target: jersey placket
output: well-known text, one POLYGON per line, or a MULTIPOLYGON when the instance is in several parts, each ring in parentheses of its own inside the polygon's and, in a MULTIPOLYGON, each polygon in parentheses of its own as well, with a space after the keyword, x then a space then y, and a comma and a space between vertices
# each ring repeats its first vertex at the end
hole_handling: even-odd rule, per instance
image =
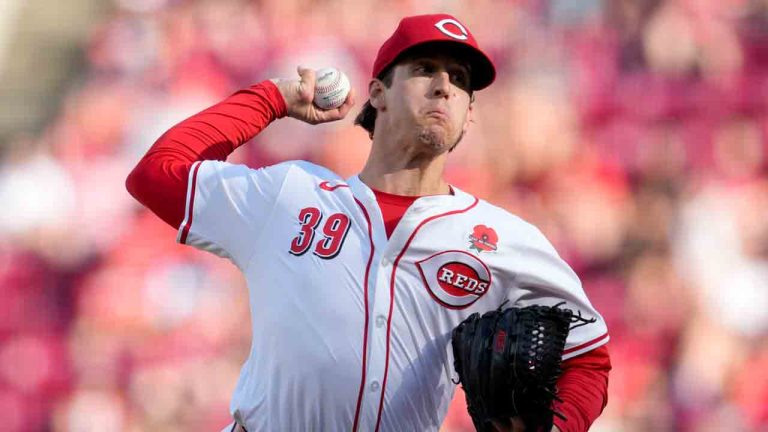
POLYGON ((368 289, 369 308, 367 312, 369 316, 367 334, 367 352, 363 354, 366 360, 365 380, 361 387, 358 402, 360 407, 356 430, 362 431, 373 430, 376 423, 383 394, 382 389, 386 366, 387 334, 390 322, 391 298, 389 286, 389 277, 392 267, 386 235, 381 213, 373 193, 355 177, 349 180, 349 184, 359 203, 364 206, 371 220, 374 249, 374 253, 368 289))
MULTIPOLYGON (((408 319, 407 315, 416 311, 407 311, 397 314, 394 310, 394 305, 397 300, 397 296, 405 294, 402 290, 421 289, 421 281, 412 278, 413 272, 409 272, 405 267, 413 264, 414 258, 412 248, 424 226, 446 216, 464 212, 477 205, 477 199, 471 196, 457 191, 457 196, 438 195, 419 198, 407 210, 398 224, 386 246, 381 271, 386 275, 386 284, 390 298, 391 311, 388 324, 389 333, 385 342, 388 343, 389 355, 384 357, 386 363, 381 398, 385 397, 392 374, 401 372, 392 369, 394 355, 392 351, 393 328, 396 321, 408 326, 399 320, 408 319)), ((375 431, 380 430, 383 423, 384 411, 384 402, 380 402, 378 416, 375 431)), ((396 431, 404 428, 395 426, 396 431)))
MULTIPOLYGON (((416 201, 407 209, 388 241, 380 248, 383 252, 379 266, 376 283, 374 311, 374 317, 375 326, 381 325, 375 331, 376 337, 381 337, 381 350, 377 355, 382 364, 379 382, 381 386, 375 399, 378 403, 375 411, 376 417, 372 424, 372 430, 379 431, 382 425, 384 413, 385 398, 388 382, 388 376, 398 371, 392 370, 393 356, 391 341, 394 336, 392 334, 396 319, 401 319, 395 316, 395 305, 398 280, 405 272, 398 272, 398 267, 402 265, 403 258, 407 251, 409 237, 423 218, 424 208, 419 205, 421 199, 416 201)), ((383 223, 380 228, 384 230, 383 223)))
POLYGON ((419 199, 406 211, 389 240, 387 240, 381 212, 372 191, 355 177, 349 180, 352 191, 371 216, 376 251, 372 265, 374 270, 369 287, 369 317, 367 362, 365 384, 361 396, 361 410, 357 430, 369 430, 380 429, 384 412, 387 374, 397 373, 391 369, 392 359, 391 335, 395 319, 394 312, 394 304, 396 293, 396 284, 395 277, 400 277, 395 266, 401 266, 410 240, 419 225, 427 218, 445 211, 445 201, 452 198, 444 197, 430 197, 419 199))

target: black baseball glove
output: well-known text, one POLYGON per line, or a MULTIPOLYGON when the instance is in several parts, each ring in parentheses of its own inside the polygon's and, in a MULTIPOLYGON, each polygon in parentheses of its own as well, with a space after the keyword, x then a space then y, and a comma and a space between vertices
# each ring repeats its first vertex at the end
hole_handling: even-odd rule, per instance
POLYGON ((560 308, 561 303, 552 307, 535 305, 522 308, 506 308, 488 312, 480 316, 477 312, 471 315, 453 330, 452 341, 455 368, 466 395, 468 410, 477 431, 493 431, 491 420, 506 422, 511 418, 520 417, 526 426, 526 431, 551 431, 554 415, 565 418, 553 409, 552 404, 557 397, 556 383, 562 372, 560 366, 566 339, 572 324, 579 322, 575 327, 595 321, 585 319, 568 309, 560 308))

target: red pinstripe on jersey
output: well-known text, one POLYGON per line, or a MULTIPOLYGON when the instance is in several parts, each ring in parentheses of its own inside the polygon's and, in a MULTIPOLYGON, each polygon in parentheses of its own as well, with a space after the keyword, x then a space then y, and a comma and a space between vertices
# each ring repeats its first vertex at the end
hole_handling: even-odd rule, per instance
POLYGON ((356 431, 358 427, 360 410, 366 377, 367 361, 367 345, 369 320, 368 290, 370 270, 374 253, 374 246, 372 232, 372 225, 367 211, 361 202, 356 198, 354 199, 363 212, 367 223, 370 251, 369 258, 366 267, 364 281, 364 288, 363 292, 365 313, 362 358, 362 368, 360 386, 357 401, 354 421, 352 430, 356 431))
POLYGON ((179 242, 186 245, 186 240, 193 221, 194 202, 195 198, 197 177, 201 162, 196 162, 193 166, 191 180, 189 188, 189 192, 190 196, 188 200, 188 207, 185 219, 182 223, 182 230, 179 242))
POLYGON ((605 334, 586 342, 568 349, 564 350, 563 355, 566 355, 573 352, 581 350, 590 346, 598 343, 602 341, 608 337, 608 333, 605 334))

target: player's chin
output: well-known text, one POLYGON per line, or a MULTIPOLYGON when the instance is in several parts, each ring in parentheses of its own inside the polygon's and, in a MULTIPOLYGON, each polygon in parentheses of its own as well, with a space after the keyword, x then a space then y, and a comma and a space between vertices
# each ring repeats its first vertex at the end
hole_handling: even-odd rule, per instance
POLYGON ((435 154, 439 154, 444 147, 446 147, 446 143, 445 134, 440 133, 429 129, 425 129, 419 133, 418 139, 422 145, 423 149, 430 153, 435 154))
POLYGON ((425 148, 436 154, 439 154, 449 150, 452 146, 456 139, 456 138, 450 129, 446 128, 441 124, 433 124, 425 127, 420 130, 418 135, 419 141, 423 144, 425 148))

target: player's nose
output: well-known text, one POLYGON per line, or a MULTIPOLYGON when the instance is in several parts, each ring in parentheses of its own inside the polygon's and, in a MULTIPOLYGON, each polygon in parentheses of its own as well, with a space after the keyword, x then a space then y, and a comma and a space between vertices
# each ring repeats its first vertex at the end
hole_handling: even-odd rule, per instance
POLYGON ((436 98, 448 97, 450 94, 450 74, 446 71, 439 71, 433 75, 432 84, 432 96, 436 98))

